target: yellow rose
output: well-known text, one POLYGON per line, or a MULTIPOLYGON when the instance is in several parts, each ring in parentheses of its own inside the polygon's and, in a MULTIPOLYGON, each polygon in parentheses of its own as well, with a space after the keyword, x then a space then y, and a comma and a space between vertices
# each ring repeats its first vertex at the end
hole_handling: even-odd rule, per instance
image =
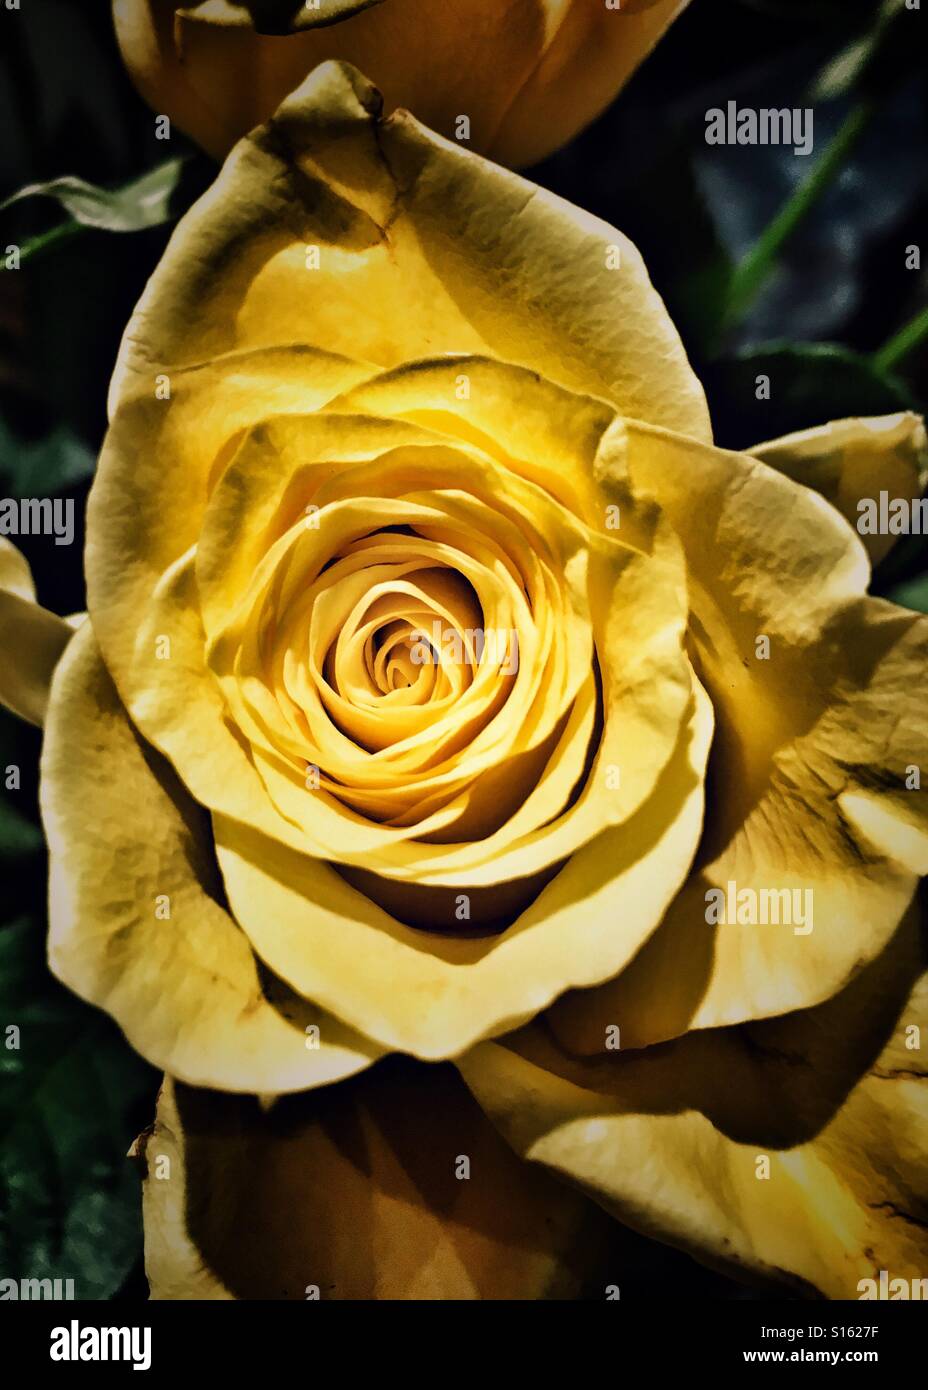
POLYGON ((397 114, 383 120, 376 92, 351 67, 325 64, 231 155, 213 188, 181 222, 127 329, 111 389, 111 424, 88 505, 88 620, 74 633, 31 604, 15 561, 1 572, 0 620, 35 661, 5 662, 0 690, 45 725, 41 796, 51 860, 51 967, 74 991, 112 1013, 134 1046, 170 1076, 147 1155, 173 1155, 180 1181, 147 1185, 147 1259, 156 1297, 303 1297, 308 1282, 338 1296, 531 1296, 572 1285, 563 1259, 590 1208, 500 1147, 446 1065, 450 1060, 515 1153, 578 1185, 623 1222, 741 1275, 844 1298, 881 1268, 908 1279, 924 1269, 925 1005, 915 891, 928 866, 928 808, 920 784, 928 759, 928 620, 868 597, 869 557, 846 517, 887 481, 919 491, 925 434, 915 416, 835 424, 740 455, 713 447, 704 395, 636 250, 619 232, 397 114), (469 1187, 449 1175, 480 1152, 469 1187), (434 1184, 410 1159, 428 1149, 434 1184), (260 1221, 242 1217, 261 1187, 260 1221))
POLYGON ((688 0, 481 0, 316 0, 306 5, 287 0, 113 0, 116 33, 127 68, 143 97, 217 158, 223 158, 235 141, 265 119, 320 61, 347 60, 365 71, 384 93, 388 111, 401 106, 444 135, 468 141, 470 147, 510 166, 533 163, 561 146, 606 108, 688 0))

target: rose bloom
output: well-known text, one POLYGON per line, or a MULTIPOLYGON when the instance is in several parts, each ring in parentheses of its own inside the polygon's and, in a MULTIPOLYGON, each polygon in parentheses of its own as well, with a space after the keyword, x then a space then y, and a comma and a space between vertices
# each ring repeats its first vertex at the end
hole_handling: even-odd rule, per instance
POLYGON ((111 387, 111 422, 88 506, 88 618, 70 627, 32 602, 27 569, 10 546, 3 553, 4 698, 45 727, 40 798, 51 856, 50 963, 59 979, 115 1017, 135 1049, 168 1074, 154 1134, 145 1141, 147 1265, 155 1297, 544 1297, 578 1292, 613 1218, 737 1276, 800 1293, 856 1298, 860 1279, 925 1273, 926 1005, 916 886, 928 867, 928 810, 920 784, 928 758, 928 619, 866 596, 871 559, 851 524, 860 497, 919 494, 924 433, 915 416, 837 423, 739 454, 713 447, 705 397, 637 251, 619 232, 398 114, 383 120, 377 92, 351 67, 325 64, 231 155, 212 190, 183 218, 128 327, 111 387))
POLYGON ((113 16, 124 63, 143 97, 214 156, 222 159, 236 140, 271 115, 281 100, 319 63, 330 58, 350 61, 367 73, 383 92, 388 110, 405 106, 442 135, 468 140, 470 147, 508 165, 524 165, 540 159, 568 141, 606 107, 683 8, 688 0, 316 0, 304 5, 285 0, 114 0, 113 16))

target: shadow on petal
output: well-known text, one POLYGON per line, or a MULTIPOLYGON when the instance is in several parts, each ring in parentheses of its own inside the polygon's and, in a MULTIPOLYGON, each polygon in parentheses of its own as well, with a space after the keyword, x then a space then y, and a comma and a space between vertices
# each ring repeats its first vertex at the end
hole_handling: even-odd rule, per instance
POLYGON ((200 1090, 165 1082, 154 1131, 144 1143, 146 1264, 155 1299, 522 1299, 575 1297, 585 1281, 606 1267, 606 1246, 615 1226, 586 1199, 518 1159, 497 1135, 450 1065, 429 1066, 392 1057, 350 1082, 264 1104, 259 1099, 200 1090))

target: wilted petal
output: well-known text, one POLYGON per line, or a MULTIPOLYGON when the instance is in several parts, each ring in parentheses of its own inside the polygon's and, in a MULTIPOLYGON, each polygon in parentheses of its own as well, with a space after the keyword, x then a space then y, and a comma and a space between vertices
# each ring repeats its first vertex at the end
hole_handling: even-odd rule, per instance
POLYGON ((230 350, 302 343, 386 368, 448 352, 485 353, 522 364, 574 390, 606 396, 622 412, 707 439, 709 426, 704 394, 687 361, 681 342, 634 246, 621 233, 555 196, 441 139, 403 112, 382 120, 379 94, 359 73, 344 64, 326 63, 286 99, 272 120, 235 149, 208 194, 181 220, 127 330, 110 396, 113 410, 133 384, 146 390, 164 367, 201 363, 230 350))
POLYGON ((627 453, 631 474, 656 494, 684 541, 690 573, 694 656, 715 707, 717 727, 708 780, 706 830, 692 877, 629 969, 600 990, 562 1000, 551 1019, 565 1045, 588 1054, 602 1050, 606 1024, 621 1024, 629 1046, 641 1046, 686 1032, 805 1008, 830 997, 886 945, 911 899, 919 875, 928 871, 928 793, 921 784, 928 764, 928 620, 864 596, 870 570, 860 542, 836 511, 821 498, 756 461, 628 423, 627 453), (799 911, 811 921, 762 921, 711 920, 707 893, 729 895, 733 891, 799 894, 799 911))
POLYGON ((613 1052, 586 1062, 561 1052, 538 1024, 502 1043, 484 1043, 457 1063, 470 1088, 517 1152, 574 1181, 628 1225, 679 1247, 714 1266, 796 1293, 854 1300, 862 1291, 858 1281, 880 1276, 920 1280, 928 1267, 928 1194, 924 1156, 928 1135, 928 1074, 923 1059, 928 1017, 928 978, 917 916, 913 909, 885 951, 836 997, 818 1008, 736 1028, 700 1032, 644 1051, 613 1052))
POLYGON ((873 564, 878 564, 899 538, 897 534, 870 533, 868 518, 858 505, 863 501, 879 507, 880 492, 887 494, 887 503, 899 498, 910 506, 922 496, 928 476, 928 450, 923 419, 912 412, 883 417, 846 419, 797 433, 756 446, 748 452, 797 481, 820 492, 857 529, 873 564))

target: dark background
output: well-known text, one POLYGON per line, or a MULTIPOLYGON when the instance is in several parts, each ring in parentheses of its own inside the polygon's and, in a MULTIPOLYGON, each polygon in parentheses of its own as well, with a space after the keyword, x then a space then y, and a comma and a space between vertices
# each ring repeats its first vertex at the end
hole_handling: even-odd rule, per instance
MULTIPOLYGON (((928 394, 928 349, 923 342, 891 375, 875 367, 872 355, 928 302, 928 273, 905 269, 905 247, 924 244, 928 198, 924 16, 908 12, 854 82, 849 57, 864 50, 880 7, 871 0, 696 0, 612 108, 572 145, 530 172, 534 179, 615 224, 639 244, 707 388, 719 444, 738 448, 834 418, 922 407, 928 394), (732 267, 750 249, 860 100, 872 103, 870 123, 833 182, 784 248, 774 272, 747 314, 723 330, 717 321, 732 267), (750 107, 815 106, 815 153, 805 160, 780 147, 707 147, 704 113, 733 99, 750 107), (771 376, 772 400, 756 401, 755 376, 771 376)), ((125 1150, 150 1117, 157 1080, 103 1015, 80 1004, 52 981, 44 964, 45 862, 36 804, 39 733, 2 714, 0 721, 0 768, 20 766, 22 789, 2 792, 0 807, 0 1278, 72 1277, 78 1298, 144 1298, 138 1180, 125 1150), (1 1045, 10 1023, 22 1030, 19 1050, 1 1045)), ((169 224, 131 234, 83 229, 14 272, 0 272, 0 496, 56 494, 75 498, 80 517, 104 428, 106 390, 121 332, 171 230, 169 224)), ((166 146, 122 69, 110 26, 108 0, 23 0, 19 13, 0 2, 0 200, 31 183, 71 174, 113 188, 182 152, 190 156, 174 202, 180 210, 210 181, 215 168, 177 136, 166 146)), ((623 1280, 623 1297, 745 1298, 750 1291, 642 1239, 633 1281, 623 1280)), ((58 548, 41 536, 20 542, 33 566, 41 602, 64 614, 83 608, 80 544, 58 548)), ((875 589, 928 610, 925 538, 902 545, 875 578, 875 589)), ((0 249, 41 234, 66 216, 53 200, 40 197, 0 211, 0 249)))

